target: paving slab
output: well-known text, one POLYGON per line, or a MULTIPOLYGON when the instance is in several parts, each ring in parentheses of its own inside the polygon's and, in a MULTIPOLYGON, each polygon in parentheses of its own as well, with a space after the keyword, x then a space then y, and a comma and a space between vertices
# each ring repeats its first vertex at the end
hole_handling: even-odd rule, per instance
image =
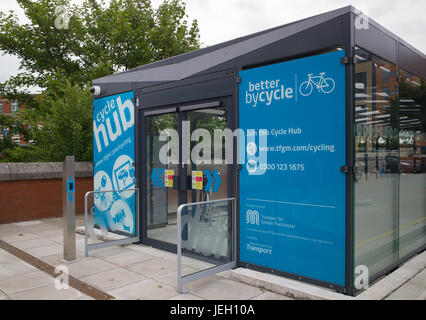
POLYGON ((127 252, 111 255, 110 255, 100 258, 101 259, 112 264, 120 266, 125 266, 150 260, 156 258, 152 256, 147 254, 135 251, 125 251, 127 252))
POLYGON ((259 295, 253 298, 252 300, 295 300, 288 297, 274 293, 270 292, 264 292, 259 295))
POLYGON ((18 261, 13 263, 5 264, 0 265, 0 280, 1 280, 31 272, 37 271, 38 269, 23 261, 18 261))
POLYGON ((4 236, 0 236, 0 239, 6 242, 10 243, 14 244, 13 243, 22 241, 26 240, 41 239, 39 236, 33 233, 25 231, 26 232, 13 232, 13 234, 8 233, 10 234, 4 236))
POLYGON ((50 285, 42 287, 36 288, 13 294, 9 295, 12 300, 69 300, 74 299, 85 296, 77 290, 73 288, 64 289, 60 290, 56 289, 54 285, 50 285))
POLYGON ((177 295, 176 289, 164 284, 151 279, 147 279, 142 281, 119 288, 120 289, 111 290, 107 292, 118 299, 125 299, 127 300, 131 299, 156 300, 164 300, 173 297, 177 295))
POLYGON ((40 220, 30 220, 32 221, 27 221, 12 223, 11 225, 19 227, 25 227, 37 225, 44 223, 40 220))
POLYGON ((153 277, 158 276, 177 269, 176 263, 160 258, 154 258, 143 262, 125 266, 126 269, 146 277, 153 277))
POLYGON ((206 300, 206 299, 199 297, 195 295, 188 293, 184 293, 186 294, 178 294, 166 300, 206 300))
POLYGON ((0 237, 2 237, 15 234, 26 232, 29 231, 21 227, 17 227, 10 224, 0 224, 0 237))
POLYGON ((426 290, 426 269, 425 269, 422 271, 413 278, 409 282, 419 286, 424 287, 426 290))
POLYGON ((426 300, 426 289, 423 287, 419 286, 409 283, 407 283, 394 292, 385 299, 388 300, 426 300))
POLYGON ((91 259, 94 259, 91 257, 85 257, 84 253, 77 251, 77 253, 76 260, 69 261, 65 261, 63 258, 63 254, 62 250, 61 253, 51 254, 53 255, 43 256, 39 259, 55 267, 59 265, 67 265, 91 259))
MULTIPOLYGON (((48 246, 56 245, 53 241, 46 239, 38 237, 33 239, 13 242, 11 242, 12 245, 21 250, 26 251, 26 249, 48 246)), ((6 239, 5 242, 7 242, 6 239)))
POLYGON ((48 229, 48 230, 36 232, 39 237, 50 239, 63 238, 63 229, 48 229))
POLYGON ((419 273, 402 286, 396 290, 385 299, 388 300, 426 300, 426 269, 425 269, 419 273))
MULTIPOLYGON (((58 243, 62 245, 64 237, 62 231, 59 236, 54 236, 49 238, 49 240, 54 241, 52 242, 58 243)), ((76 244, 82 242, 84 246, 84 236, 80 234, 76 233, 75 236, 76 240, 76 244)))
POLYGON ((327 300, 343 300, 352 299, 352 297, 346 296, 327 289, 302 282, 290 279, 275 275, 260 272, 244 268, 238 268, 231 271, 233 280, 239 281, 259 288, 295 299, 327 300))
POLYGON ((111 247, 110 247, 99 249, 94 250, 89 252, 89 255, 95 257, 100 257, 98 258, 105 257, 111 255, 123 253, 131 250, 123 246, 113 246, 111 247))
MULTIPOLYGON (((176 289, 177 289, 177 269, 173 271, 169 272, 152 277, 155 280, 168 285, 176 289)), ((183 269, 183 273, 184 275, 188 275, 198 271, 197 269, 194 269, 190 267, 184 266, 183 269)))
POLYGON ((57 244, 53 244, 53 245, 31 248, 25 250, 27 253, 38 258, 55 254, 59 254, 63 252, 63 248, 57 244))
POLYGON ((401 288, 408 282, 422 272, 426 267, 426 250, 424 252, 414 257, 403 265, 390 274, 378 281, 372 285, 366 290, 358 295, 355 299, 360 300, 380 300, 385 299, 390 296, 401 288))
POLYGON ((117 267, 112 264, 103 261, 99 259, 92 258, 92 259, 85 260, 69 264, 67 266, 71 275, 79 279, 85 277, 100 273, 105 271, 117 269, 117 267))
POLYGON ((60 229, 58 226, 51 224, 43 222, 40 223, 35 225, 22 226, 22 228, 30 232, 35 233, 36 233, 49 230, 60 229))
POLYGON ((87 277, 83 277, 81 280, 97 288, 102 290, 107 291, 114 289, 123 287, 130 284, 147 279, 142 276, 124 269, 122 268, 118 268, 114 270, 106 271, 87 277))
POLYGON ((25 273, 25 274, 7 278, 0 281, 0 290, 1 290, 8 295, 36 288, 50 285, 54 284, 54 279, 50 276, 42 271, 33 271, 35 272, 25 273))
POLYGON ((18 258, 6 251, 2 249, 0 249, 0 263, 0 267, 2 267, 1 265, 3 264, 7 264, 16 263, 21 261, 22 260, 18 258))
POLYGON ((168 260, 172 260, 176 261, 177 258, 175 253, 172 253, 154 248, 148 246, 136 244, 131 244, 126 246, 129 250, 133 250, 152 255, 156 257, 161 258, 168 260))
POLYGON ((191 293, 209 300, 248 300, 260 295, 263 291, 258 288, 242 283, 227 279, 222 278, 215 276, 217 277, 210 277, 203 280, 206 280, 198 283, 195 282, 184 287, 191 293))

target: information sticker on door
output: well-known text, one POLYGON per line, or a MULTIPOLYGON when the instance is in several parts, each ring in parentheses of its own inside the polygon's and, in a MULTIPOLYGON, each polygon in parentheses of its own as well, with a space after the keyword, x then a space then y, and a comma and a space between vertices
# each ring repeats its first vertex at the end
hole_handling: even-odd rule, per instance
POLYGON ((202 190, 203 188, 203 172, 201 171, 192 171, 192 189, 195 190, 202 190))
POLYGON ((173 180, 174 174, 174 170, 165 170, 165 186, 167 187, 171 187, 172 189, 173 185, 173 180))

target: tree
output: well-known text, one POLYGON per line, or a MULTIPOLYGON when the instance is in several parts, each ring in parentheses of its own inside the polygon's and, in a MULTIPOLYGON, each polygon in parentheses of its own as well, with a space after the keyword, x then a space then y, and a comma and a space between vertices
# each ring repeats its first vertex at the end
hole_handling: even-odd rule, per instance
POLYGON ((68 0, 17 0, 29 21, 21 24, 15 12, 0 12, 0 52, 17 56, 20 60, 21 72, 0 85, 0 95, 20 101, 26 106, 22 113, 22 119, 30 130, 30 137, 38 147, 43 148, 47 159, 57 158, 48 145, 57 141, 67 141, 82 158, 77 156, 77 160, 86 160, 92 157, 86 151, 78 149, 76 143, 86 142, 91 139, 91 131, 83 131, 90 135, 84 138, 75 134, 74 127, 66 126, 66 130, 59 130, 51 121, 61 121, 60 117, 55 116, 56 109, 67 112, 66 108, 76 108, 70 97, 78 99, 79 103, 87 103, 77 111, 88 112, 87 117, 82 116, 80 120, 91 116, 91 101, 86 96, 91 80, 183 53, 196 49, 200 46, 198 25, 196 20, 189 24, 185 9, 185 3, 179 0, 165 0, 157 9, 153 8, 149 0, 112 0, 107 4, 101 0, 83 0, 81 4, 73 4, 68 0), (34 99, 27 88, 36 86, 42 88, 42 99, 34 99), (81 99, 76 96, 78 87, 83 92, 81 99), (77 140, 70 142, 70 136, 77 140), (59 137, 53 134, 64 135, 59 137))
POLYGON ((13 142, 12 137, 15 135, 23 136, 25 138, 29 138, 29 132, 28 127, 24 125, 22 121, 18 118, 11 115, 1 114, 0 112, 0 128, 4 129, 8 129, 7 135, 0 140, 0 162, 4 158, 8 158, 8 152, 14 149, 15 145, 13 142))
POLYGON ((16 15, 12 12, 8 14, 0 13, 0 51, 17 56, 21 59, 21 66, 25 71, 12 79, 11 84, 34 85, 44 88, 48 79, 59 74, 68 76, 72 84, 77 83, 84 84, 96 78, 132 68, 199 48, 199 31, 196 19, 188 26, 184 2, 177 0, 165 0, 157 10, 153 9, 149 0, 113 0, 107 5, 102 1, 86 0, 80 5, 71 5, 69 0, 17 0, 31 23, 20 24, 16 15))

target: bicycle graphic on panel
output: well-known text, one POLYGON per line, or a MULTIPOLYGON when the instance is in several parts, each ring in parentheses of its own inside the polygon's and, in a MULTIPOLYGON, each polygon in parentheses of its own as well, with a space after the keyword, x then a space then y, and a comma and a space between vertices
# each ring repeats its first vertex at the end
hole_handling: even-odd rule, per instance
POLYGON ((331 78, 324 78, 325 72, 321 72, 318 76, 313 76, 313 74, 308 74, 308 80, 301 83, 299 90, 300 94, 303 96, 307 96, 311 95, 314 87, 320 92, 322 91, 324 94, 328 94, 334 91, 335 87, 335 81, 331 78))

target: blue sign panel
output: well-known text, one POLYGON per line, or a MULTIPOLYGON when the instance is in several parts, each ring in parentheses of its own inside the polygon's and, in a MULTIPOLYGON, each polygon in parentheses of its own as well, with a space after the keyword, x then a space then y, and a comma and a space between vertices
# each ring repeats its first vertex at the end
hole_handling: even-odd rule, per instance
POLYGON ((132 101, 134 97, 134 92, 129 92, 94 100, 93 116, 94 164, 94 191, 115 190, 120 190, 120 192, 114 192, 96 193, 94 201, 95 207, 95 223, 114 231, 118 231, 130 234, 135 234, 135 191, 124 191, 135 188, 134 149, 134 105, 132 101))
POLYGON ((339 285, 345 285, 345 175, 339 170, 345 163, 345 67, 339 62, 344 55, 343 50, 247 70, 240 72, 241 82, 239 86, 239 124, 246 134, 245 150, 246 160, 240 173, 240 260, 249 263, 339 285))

